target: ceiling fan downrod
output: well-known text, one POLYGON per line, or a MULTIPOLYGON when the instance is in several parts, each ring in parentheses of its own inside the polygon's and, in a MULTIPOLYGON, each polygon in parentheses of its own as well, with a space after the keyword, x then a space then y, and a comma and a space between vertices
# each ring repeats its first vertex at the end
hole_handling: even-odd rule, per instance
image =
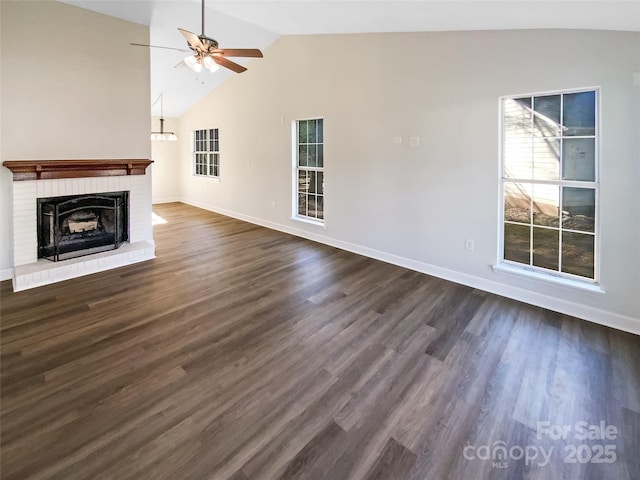
POLYGON ((201 36, 205 36, 205 0, 202 0, 201 5, 201 36))

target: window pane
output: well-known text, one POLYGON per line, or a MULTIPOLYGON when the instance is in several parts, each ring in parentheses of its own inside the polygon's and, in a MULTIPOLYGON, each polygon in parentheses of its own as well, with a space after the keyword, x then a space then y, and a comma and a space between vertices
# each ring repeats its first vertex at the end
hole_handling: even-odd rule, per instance
POLYGON ((560 114, 560 95, 551 95, 547 96, 534 97, 534 109, 535 113, 534 120, 534 135, 539 136, 548 136, 555 137, 559 136, 560 114))
POLYGON ((307 143, 307 121, 302 120, 304 121, 298 121, 298 143, 307 143))
POLYGON ((205 138, 205 131, 203 130, 199 130, 197 131, 196 132, 196 148, 195 146, 196 151, 203 151, 205 150, 204 146, 205 138))
POLYGON ((569 94, 565 94, 563 100, 563 136, 582 136, 595 135, 595 91, 584 92, 569 94))
POLYGON ((317 218, 322 219, 324 218, 324 197, 322 196, 318 196, 317 199, 317 218))
POLYGON ((319 171, 316 175, 316 180, 317 184, 316 191, 319 194, 324 194, 324 173, 319 171))
POLYGON ((310 171, 309 173, 308 171, 309 179, 309 192, 312 193, 317 193, 317 172, 315 171, 310 171))
POLYGON ((307 192, 311 193, 315 193, 315 172, 313 171, 307 171, 307 192))
POLYGON ((503 175, 508 178, 520 178, 525 179, 532 178, 532 155, 531 138, 532 124, 531 97, 520 99, 505 99, 503 105, 503 112, 504 116, 503 123, 503 166, 504 170, 503 175))
POLYGON ((503 155, 504 159, 503 164, 503 177, 508 178, 528 179, 532 178, 533 155, 531 138, 517 137, 509 137, 504 139, 503 155))
POLYGON ((569 232, 563 232, 562 239, 562 271, 564 272, 589 278, 594 278, 594 236, 592 235, 569 232))
POLYGON ((505 183, 504 202, 504 216, 506 221, 519 222, 529 224, 531 221, 531 199, 532 185, 519 183, 505 183))
POLYGON ((308 152, 308 146, 306 145, 300 145, 298 148, 298 165, 301 166, 308 166, 308 160, 307 162, 308 155, 307 150, 308 152))
POLYGON ((563 187, 563 194, 562 208, 563 218, 563 228, 566 229, 590 232, 595 232, 595 190, 586 188, 563 187))
POLYGON ((563 160, 562 165, 563 175, 563 179, 568 180, 591 181, 595 181, 595 138, 570 138, 563 140, 563 150, 562 154, 563 160))
POLYGON ((307 214, 307 195, 303 194, 299 194, 298 197, 298 214, 306 216, 307 214))
POLYGON ((207 174, 206 167, 206 155, 202 153, 196 153, 195 157, 196 161, 196 174, 201 175, 205 175, 207 174))
POLYGON ((554 185, 545 185, 537 184, 533 186, 533 224, 551 227, 559 227, 559 208, 560 204, 559 197, 560 190, 558 186, 554 185))
POLYGON ((308 145, 307 148, 308 158, 307 156, 308 162, 308 166, 316 167, 317 165, 317 145, 308 145))
POLYGON ((560 167, 560 143, 559 139, 551 138, 536 138, 533 142, 533 178, 539 180, 559 180, 560 167))
POLYGON ((315 122, 314 120, 310 120, 308 121, 307 122, 307 137, 305 141, 307 143, 314 143, 315 141, 315 122))
POLYGON ((298 191, 301 192, 308 192, 309 190, 309 181, 308 172, 304 170, 300 170, 298 173, 298 191))
POLYGON ((317 146, 317 166, 321 168, 323 167, 323 145, 321 144, 317 146))
POLYGON ((530 265, 530 226, 513 224, 504 224, 504 256, 505 260, 509 260, 530 265))
POLYGON ((503 103, 503 109, 504 119, 503 124, 504 132, 510 136, 524 136, 528 137, 531 135, 532 127, 531 97, 511 99, 505 99, 503 103))
POLYGON ((316 139, 317 143, 323 143, 323 119, 319 119, 317 120, 316 129, 316 139))
POLYGON ((307 216, 314 218, 316 217, 316 204, 317 204, 315 195, 308 195, 307 198, 307 216))
POLYGON ((219 176, 219 154, 215 153, 214 154, 210 154, 209 157, 210 166, 209 168, 210 172, 209 174, 213 176, 219 176))
POLYGON ((542 228, 533 228, 533 265, 557 271, 559 267, 559 232, 560 231, 542 228))

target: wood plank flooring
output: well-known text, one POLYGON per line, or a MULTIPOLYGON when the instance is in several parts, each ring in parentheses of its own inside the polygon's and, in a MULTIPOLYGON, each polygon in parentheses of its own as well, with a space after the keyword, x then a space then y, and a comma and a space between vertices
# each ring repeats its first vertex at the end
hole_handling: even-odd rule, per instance
POLYGON ((157 260, 14 294, 8 281, 1 284, 1 479, 32 479, 171 479, 310 479, 423 480, 456 479, 640 479, 640 337, 540 309, 312 242, 176 203, 153 208, 169 223, 155 226, 157 260), (610 426, 608 439, 581 438, 581 423, 610 426))

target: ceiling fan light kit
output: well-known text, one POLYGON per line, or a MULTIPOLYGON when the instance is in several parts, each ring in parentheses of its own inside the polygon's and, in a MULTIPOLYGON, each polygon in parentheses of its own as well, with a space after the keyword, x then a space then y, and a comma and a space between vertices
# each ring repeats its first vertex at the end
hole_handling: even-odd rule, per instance
POLYGON ((199 62, 197 57, 195 56, 190 56, 192 55, 188 56, 184 59, 184 63, 189 67, 195 72, 197 73, 201 72, 202 68, 202 64, 199 62))
POLYGON ((218 70, 219 66, 214 62, 210 56, 206 56, 203 60, 203 64, 205 68, 206 68, 212 73, 218 70))
POLYGON ((219 66, 215 62, 210 56, 203 56, 198 54, 188 56, 184 59, 184 63, 191 68, 194 72, 199 73, 201 72, 203 67, 210 71, 212 73, 218 70, 219 66))

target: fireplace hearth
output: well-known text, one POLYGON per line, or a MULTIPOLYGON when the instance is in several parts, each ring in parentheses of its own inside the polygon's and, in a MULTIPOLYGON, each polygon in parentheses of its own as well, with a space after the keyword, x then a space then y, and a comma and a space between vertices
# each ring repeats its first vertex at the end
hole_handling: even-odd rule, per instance
POLYGON ((119 248, 122 243, 128 240, 129 209, 128 191, 121 191, 47 198, 38 198, 38 258, 44 258, 53 261, 58 261, 119 248))

